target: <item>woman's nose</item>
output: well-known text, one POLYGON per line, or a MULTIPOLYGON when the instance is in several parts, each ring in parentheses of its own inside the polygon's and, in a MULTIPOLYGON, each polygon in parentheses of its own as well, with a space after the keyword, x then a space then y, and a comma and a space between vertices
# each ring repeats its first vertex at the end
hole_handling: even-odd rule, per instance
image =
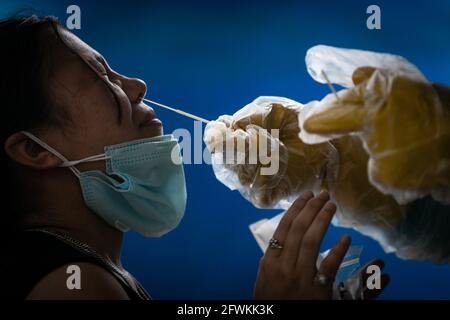
POLYGON ((124 77, 121 81, 122 81, 122 84, 123 88, 122 88, 127 95, 131 103, 136 103, 140 102, 143 97, 145 97, 145 96, 147 89, 146 83, 143 80, 135 78, 128 78, 124 77))

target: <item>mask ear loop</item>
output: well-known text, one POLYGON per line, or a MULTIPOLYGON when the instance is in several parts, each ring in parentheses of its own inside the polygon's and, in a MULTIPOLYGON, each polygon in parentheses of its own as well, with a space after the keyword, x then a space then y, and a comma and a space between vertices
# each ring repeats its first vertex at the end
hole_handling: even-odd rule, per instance
POLYGON ((66 158, 60 153, 56 150, 32 134, 25 131, 20 132, 25 135, 32 140, 64 162, 59 167, 67 167, 80 179, 81 172, 74 166, 80 163, 87 162, 91 162, 103 160, 110 159, 110 157, 104 154, 100 154, 73 161, 70 161, 66 158))
POLYGON ((104 154, 99 154, 97 155, 91 156, 78 160, 71 161, 67 161, 61 164, 60 167, 68 167, 69 169, 74 166, 80 163, 88 162, 92 162, 109 159, 112 157, 107 156, 104 154))

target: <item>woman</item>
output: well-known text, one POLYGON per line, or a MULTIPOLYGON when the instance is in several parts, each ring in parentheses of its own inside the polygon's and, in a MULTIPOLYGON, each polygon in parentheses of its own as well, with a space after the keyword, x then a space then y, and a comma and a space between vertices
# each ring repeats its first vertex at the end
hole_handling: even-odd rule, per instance
MULTIPOLYGON (((5 214, 9 228, 5 236, 4 254, 1 264, 2 273, 9 275, 3 282, 3 296, 25 299, 149 299, 150 297, 139 283, 122 267, 120 257, 124 230, 133 229, 145 235, 161 235, 176 227, 184 211, 184 176, 181 168, 172 164, 158 152, 149 160, 144 151, 154 150, 156 146, 176 145, 170 137, 162 136, 162 124, 155 116, 154 111, 142 102, 147 89, 144 81, 126 77, 112 70, 101 55, 49 17, 40 18, 33 16, 8 19, 0 23, 0 39, 6 49, 1 51, 1 75, 0 96, 4 111, 1 135, 3 148, 1 158, 7 181, 4 203, 8 204, 5 214), (77 265, 81 271, 81 290, 68 289, 68 266, 77 265), (168 178, 161 188, 149 186, 146 179, 138 179, 143 176, 149 177, 156 173, 168 178), (148 172, 132 162, 145 156, 158 170, 148 172), (144 196, 137 194, 136 190, 142 191, 144 196), (116 170, 121 166, 125 173, 116 170), (155 158, 166 160, 155 162, 155 158), (171 192, 174 188, 182 192, 171 192)), ((342 238, 317 270, 315 265, 321 241, 335 211, 335 205, 328 202, 329 196, 325 191, 316 197, 308 191, 296 201, 284 217, 274 236, 273 244, 261 261, 255 288, 255 298, 328 299, 332 297, 332 281, 350 243, 348 235, 342 238)), ((375 296, 380 291, 370 291, 369 296, 375 296)), ((387 284, 387 277, 383 275, 383 284, 387 284)), ((372 262, 381 266, 383 261, 372 262)))

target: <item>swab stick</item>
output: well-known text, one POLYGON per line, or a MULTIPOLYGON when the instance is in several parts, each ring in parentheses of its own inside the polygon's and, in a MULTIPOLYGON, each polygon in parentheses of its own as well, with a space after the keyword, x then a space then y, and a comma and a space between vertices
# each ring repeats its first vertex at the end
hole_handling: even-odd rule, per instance
POLYGON ((327 86, 328 85, 330 89, 333 93, 338 101, 339 102, 341 102, 338 96, 338 94, 334 87, 330 81, 328 77, 325 72, 325 71, 322 70, 322 74, 327 82, 327 86))
POLYGON ((192 114, 184 111, 167 106, 157 102, 146 99, 144 99, 142 100, 147 102, 158 106, 169 110, 187 117, 195 120, 200 121, 204 123, 209 123, 210 121, 192 114))

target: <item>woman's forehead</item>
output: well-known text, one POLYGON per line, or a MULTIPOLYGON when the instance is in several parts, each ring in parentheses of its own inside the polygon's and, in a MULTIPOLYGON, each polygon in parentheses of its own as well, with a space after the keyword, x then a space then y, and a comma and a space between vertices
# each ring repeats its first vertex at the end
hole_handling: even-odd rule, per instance
POLYGON ((59 55, 63 59, 59 59, 57 63, 60 67, 54 68, 50 81, 53 92, 60 99, 65 101, 69 104, 72 99, 74 94, 78 94, 78 99, 82 99, 87 95, 95 95, 99 96, 104 90, 104 86, 94 85, 103 78, 98 74, 98 70, 94 65, 99 53, 75 35, 61 28, 60 35, 64 45, 60 49, 59 55))
POLYGON ((84 60, 87 62, 92 61, 92 59, 96 59, 102 56, 96 50, 91 47, 86 43, 75 35, 69 31, 63 29, 60 33, 62 39, 67 47, 68 47, 80 56, 84 60))
POLYGON ((94 49, 75 35, 69 31, 62 29, 60 32, 61 39, 64 44, 62 53, 64 56, 64 63, 62 68, 58 68, 54 74, 56 80, 72 78, 72 82, 77 82, 78 86, 83 87, 91 83, 86 83, 86 79, 91 80, 103 79, 102 75, 100 74, 98 66, 96 66, 103 57, 94 49))

